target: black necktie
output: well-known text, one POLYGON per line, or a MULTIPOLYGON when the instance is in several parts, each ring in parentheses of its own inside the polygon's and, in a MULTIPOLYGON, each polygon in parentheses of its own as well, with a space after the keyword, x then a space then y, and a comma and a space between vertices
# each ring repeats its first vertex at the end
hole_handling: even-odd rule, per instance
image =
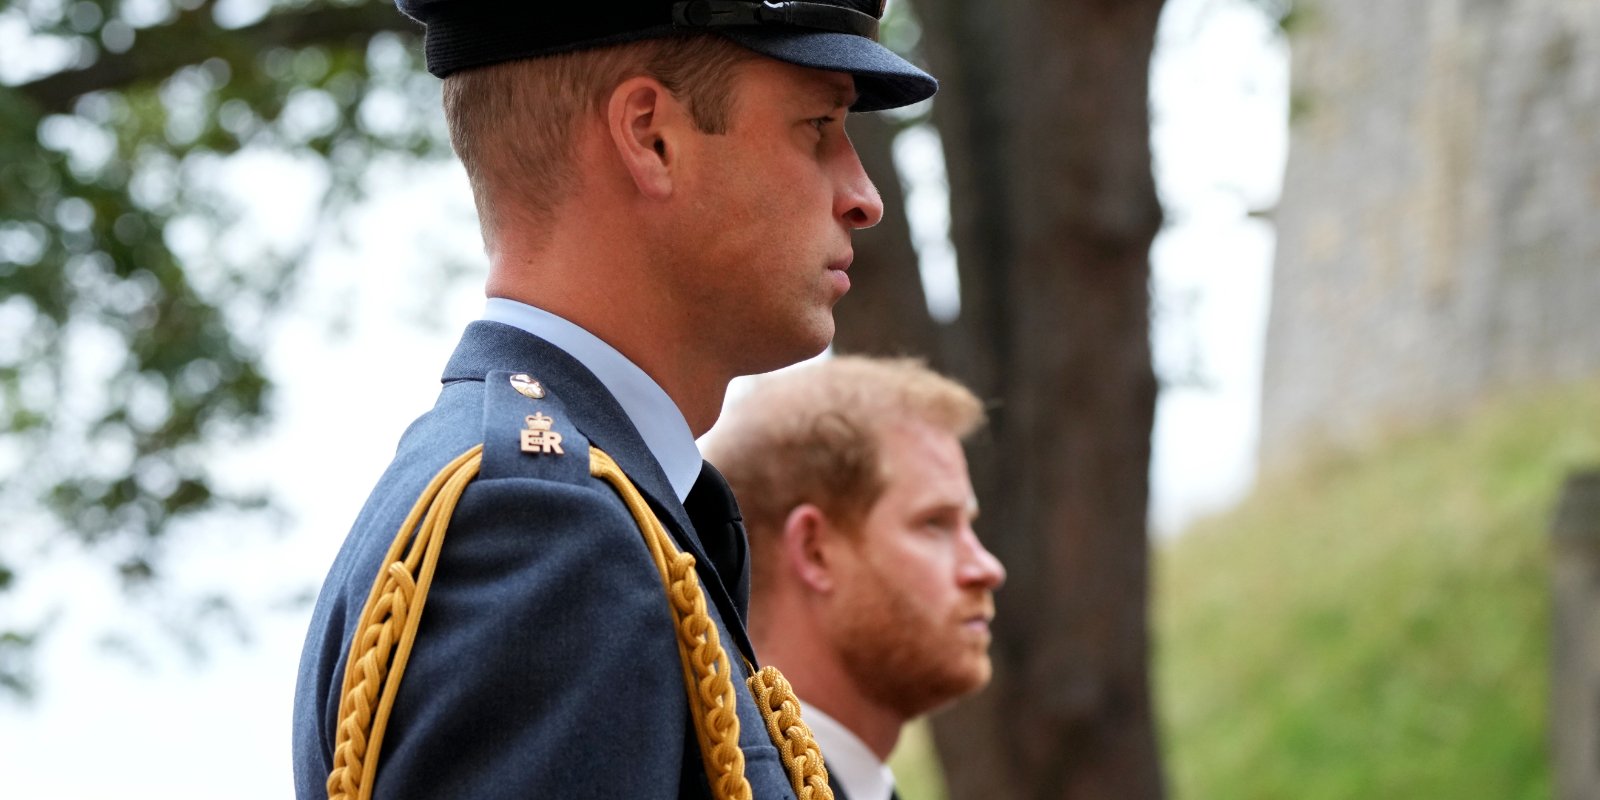
MULTIPOLYGON (((848 795, 844 791, 837 778, 830 773, 829 778, 829 785, 833 793, 835 800, 849 800, 848 795)), ((826 765, 826 753, 823 753, 824 762, 826 765)))
MULTIPOLYGON (((829 785, 834 795, 835 800, 851 800, 845 792, 835 776, 830 773, 829 780, 829 785)), ((892 785, 891 788, 890 800, 901 800, 896 787, 892 785)), ((824 753, 824 761, 826 761, 826 753, 824 753)))
POLYGON ((707 555, 723 583, 731 594, 741 620, 748 615, 749 569, 745 529, 734 497, 726 481, 709 462, 703 462, 702 471, 685 500, 684 507, 707 555))

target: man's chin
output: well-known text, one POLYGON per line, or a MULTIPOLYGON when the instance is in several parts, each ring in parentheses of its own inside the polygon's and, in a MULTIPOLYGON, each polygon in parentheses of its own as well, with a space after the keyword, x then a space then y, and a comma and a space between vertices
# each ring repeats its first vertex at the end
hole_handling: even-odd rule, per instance
MULTIPOLYGON (((773 348, 774 352, 759 359, 750 359, 740 374, 751 375, 767 373, 803 362, 823 354, 832 342, 835 328, 830 314, 826 319, 826 326, 818 326, 790 338, 788 345, 780 349, 773 348)), ((758 354, 749 352, 753 356, 758 354)))
POLYGON ((836 334, 836 324, 831 307, 819 309, 807 323, 797 337, 797 350, 803 353, 798 360, 804 360, 819 355, 830 346, 836 334))
POLYGON ((972 663, 958 669, 923 675, 919 681, 921 691, 909 693, 901 704, 907 719, 933 712, 947 707, 987 686, 992 676, 992 664, 985 657, 981 663, 972 663))
POLYGON ((993 670, 991 662, 986 656, 981 663, 981 667, 975 670, 974 679, 972 684, 967 693, 972 693, 980 690, 989 684, 993 675, 993 670))
POLYGON ((989 674, 986 670, 982 676, 971 676, 971 680, 948 681, 940 686, 941 692, 925 694, 914 706, 901 710, 907 720, 942 710, 983 689, 989 682, 989 674))

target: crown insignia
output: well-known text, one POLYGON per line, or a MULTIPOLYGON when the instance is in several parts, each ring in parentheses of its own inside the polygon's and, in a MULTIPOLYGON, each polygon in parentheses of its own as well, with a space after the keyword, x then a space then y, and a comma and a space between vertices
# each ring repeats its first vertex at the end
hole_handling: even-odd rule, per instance
POLYGON ((563 437, 561 433, 552 430, 555 419, 540 412, 525 417, 526 426, 520 433, 520 447, 522 452, 538 454, 545 453, 560 455, 565 454, 561 444, 563 437))

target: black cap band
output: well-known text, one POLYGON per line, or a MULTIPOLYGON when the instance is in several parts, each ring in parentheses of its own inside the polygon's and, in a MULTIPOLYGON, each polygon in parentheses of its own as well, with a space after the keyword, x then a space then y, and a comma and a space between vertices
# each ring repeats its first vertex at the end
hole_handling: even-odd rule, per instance
POLYGON ((617 3, 609 13, 597 14, 584 3, 461 3, 453 4, 448 13, 440 13, 426 20, 425 46, 428 72, 442 78, 460 69, 506 60, 552 54, 667 35, 673 30, 669 7, 647 3, 617 3))
POLYGON ((396 0, 401 11, 426 26, 425 45, 428 71, 441 78, 465 69, 496 63, 697 32, 716 33, 764 56, 803 67, 848 73, 855 77, 858 99, 852 110, 865 111, 896 107, 926 99, 937 90, 936 80, 876 42, 886 0, 610 0, 602 6, 580 0, 541 3, 534 0, 396 0))
POLYGON ((775 25, 850 34, 877 41, 879 24, 878 19, 849 7, 807 2, 752 2, 740 0, 689 0, 673 5, 673 24, 681 27, 712 28, 763 25, 775 25))

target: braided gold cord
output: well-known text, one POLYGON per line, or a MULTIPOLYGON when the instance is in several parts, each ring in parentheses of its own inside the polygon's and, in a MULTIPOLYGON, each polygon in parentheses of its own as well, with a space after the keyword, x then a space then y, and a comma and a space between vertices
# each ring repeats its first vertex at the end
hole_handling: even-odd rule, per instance
POLYGON ((755 697, 771 738, 778 750, 798 800, 834 800, 822 754, 809 727, 801 718, 801 706, 790 684, 777 668, 769 665, 749 677, 747 683, 755 697))
MULTIPOLYGON (((480 469, 483 449, 479 444, 456 458, 438 473, 419 496, 388 550, 357 624, 342 683, 332 769, 326 784, 330 800, 370 800, 383 736, 415 638, 450 519, 463 491, 480 469)), ((706 776, 717 800, 752 800, 752 790, 745 776, 730 664, 696 576, 693 556, 679 551, 638 490, 608 455, 591 446, 591 474, 614 486, 638 525, 657 568, 674 617, 680 660, 706 776)), ((769 666, 747 680, 799 800, 833 800, 824 763, 790 686, 776 669, 769 666)))
POLYGON ((674 615, 678 647, 697 737, 708 781, 717 800, 752 800, 752 790, 744 775, 744 755, 738 744, 739 728, 730 663, 707 611, 706 601, 695 574, 693 556, 678 550, 639 492, 609 455, 591 446, 591 474, 613 485, 635 518, 662 579, 662 583, 674 615))
POLYGON ((480 469, 482 445, 478 445, 459 456, 438 473, 420 495, 391 544, 356 627, 342 685, 334 751, 334 765, 326 784, 331 800, 367 800, 371 796, 383 734, 412 647, 447 526, 460 495, 480 469))

